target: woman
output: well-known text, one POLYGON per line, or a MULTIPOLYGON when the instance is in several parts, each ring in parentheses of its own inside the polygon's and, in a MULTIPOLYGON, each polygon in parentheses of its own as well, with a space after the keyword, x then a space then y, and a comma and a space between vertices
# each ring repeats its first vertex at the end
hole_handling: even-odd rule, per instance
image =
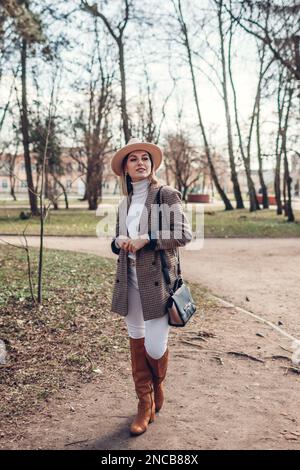
POLYGON ((125 317, 130 343, 132 373, 139 402, 137 415, 131 425, 131 434, 138 435, 146 431, 148 424, 154 420, 155 413, 161 409, 164 400, 163 381, 166 375, 168 363, 168 335, 169 331, 168 318, 165 308, 169 293, 163 276, 159 250, 165 250, 172 287, 176 279, 178 260, 176 254, 177 247, 185 245, 192 237, 189 224, 182 210, 181 192, 169 186, 163 186, 160 197, 163 210, 163 223, 168 219, 168 209, 172 209, 174 222, 169 224, 168 231, 163 224, 163 232, 156 230, 158 214, 155 199, 160 187, 154 173, 162 163, 162 152, 158 146, 132 138, 125 146, 114 155, 111 164, 112 169, 119 177, 124 198, 119 205, 117 217, 116 234, 111 244, 112 251, 119 255, 111 308, 112 311, 125 317))

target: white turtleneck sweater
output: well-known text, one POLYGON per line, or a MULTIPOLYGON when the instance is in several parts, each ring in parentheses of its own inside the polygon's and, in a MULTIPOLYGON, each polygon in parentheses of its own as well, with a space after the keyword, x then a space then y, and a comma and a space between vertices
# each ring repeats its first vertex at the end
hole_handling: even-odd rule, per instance
MULTIPOLYGON (((138 238, 138 232, 139 224, 143 209, 148 195, 148 191, 150 183, 147 177, 143 180, 136 182, 132 182, 133 190, 131 202, 126 219, 126 225, 128 232, 129 237, 132 239, 138 238)), ((128 257, 135 259, 136 257, 135 253, 128 252, 128 257)), ((149 239, 149 235, 145 235, 145 238, 149 239)))

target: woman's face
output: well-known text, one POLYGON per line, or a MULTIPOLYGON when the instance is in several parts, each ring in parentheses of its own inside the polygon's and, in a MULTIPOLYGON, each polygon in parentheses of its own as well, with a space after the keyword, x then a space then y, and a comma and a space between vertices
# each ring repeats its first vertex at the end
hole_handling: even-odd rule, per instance
POLYGON ((150 175, 151 171, 151 160, 149 154, 145 151, 141 150, 137 150, 130 153, 124 168, 125 172, 127 171, 133 182, 136 182, 146 178, 150 175))

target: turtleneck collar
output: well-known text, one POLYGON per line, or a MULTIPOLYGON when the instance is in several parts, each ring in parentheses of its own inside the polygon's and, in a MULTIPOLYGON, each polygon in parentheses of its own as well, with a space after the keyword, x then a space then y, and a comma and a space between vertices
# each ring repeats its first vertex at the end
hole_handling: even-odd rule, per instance
POLYGON ((135 182, 131 182, 133 189, 133 195, 136 195, 145 193, 147 191, 150 184, 150 181, 147 179, 149 178, 144 178, 143 180, 135 182))

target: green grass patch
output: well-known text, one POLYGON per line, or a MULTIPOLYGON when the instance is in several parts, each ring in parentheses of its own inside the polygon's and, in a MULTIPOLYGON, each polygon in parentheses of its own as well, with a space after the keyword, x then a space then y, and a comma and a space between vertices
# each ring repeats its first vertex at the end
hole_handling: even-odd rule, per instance
MULTIPOLYGON (((96 216, 96 211, 90 211, 86 209, 70 209, 66 210, 62 209, 57 211, 51 210, 44 223, 44 235, 69 236, 96 236, 96 227, 102 218, 100 216, 96 216)), ((0 234, 21 234, 25 230, 26 235, 39 235, 40 223, 39 217, 33 217, 27 220, 21 220, 19 216, 21 211, 27 211, 28 209, 13 208, 11 209, 0 209, 0 234)))
MULTIPOLYGON (((262 210, 251 213, 246 209, 241 210, 225 211, 219 208, 215 209, 210 206, 205 208, 204 223, 204 232, 206 238, 216 237, 221 238, 247 237, 252 238, 268 237, 273 238, 300 237, 300 211, 295 211, 296 223, 288 223, 283 215, 277 216, 275 210, 262 210)), ((63 209, 56 211, 52 210, 45 221, 44 230, 45 235, 62 236, 96 236, 96 230, 97 224, 101 221, 101 217, 96 215, 96 211, 90 211, 86 209, 78 209, 72 208, 67 210, 63 209)), ((21 234, 25 228, 27 235, 39 235, 39 218, 35 217, 28 220, 22 220, 18 217, 22 209, 6 209, 2 208, 0 211, 0 234, 10 234, 14 235, 21 234)), ((23 209, 25 212, 29 209, 23 209)))
POLYGON ((204 218, 204 230, 206 238, 218 237, 219 238, 231 238, 244 237, 255 238, 268 237, 273 238, 300 237, 300 215, 299 211, 295 211, 296 223, 288 223, 285 217, 276 215, 276 211, 272 210, 262 210, 250 213, 246 208, 242 210, 226 211, 221 210, 217 211, 211 210, 205 213, 204 218))

